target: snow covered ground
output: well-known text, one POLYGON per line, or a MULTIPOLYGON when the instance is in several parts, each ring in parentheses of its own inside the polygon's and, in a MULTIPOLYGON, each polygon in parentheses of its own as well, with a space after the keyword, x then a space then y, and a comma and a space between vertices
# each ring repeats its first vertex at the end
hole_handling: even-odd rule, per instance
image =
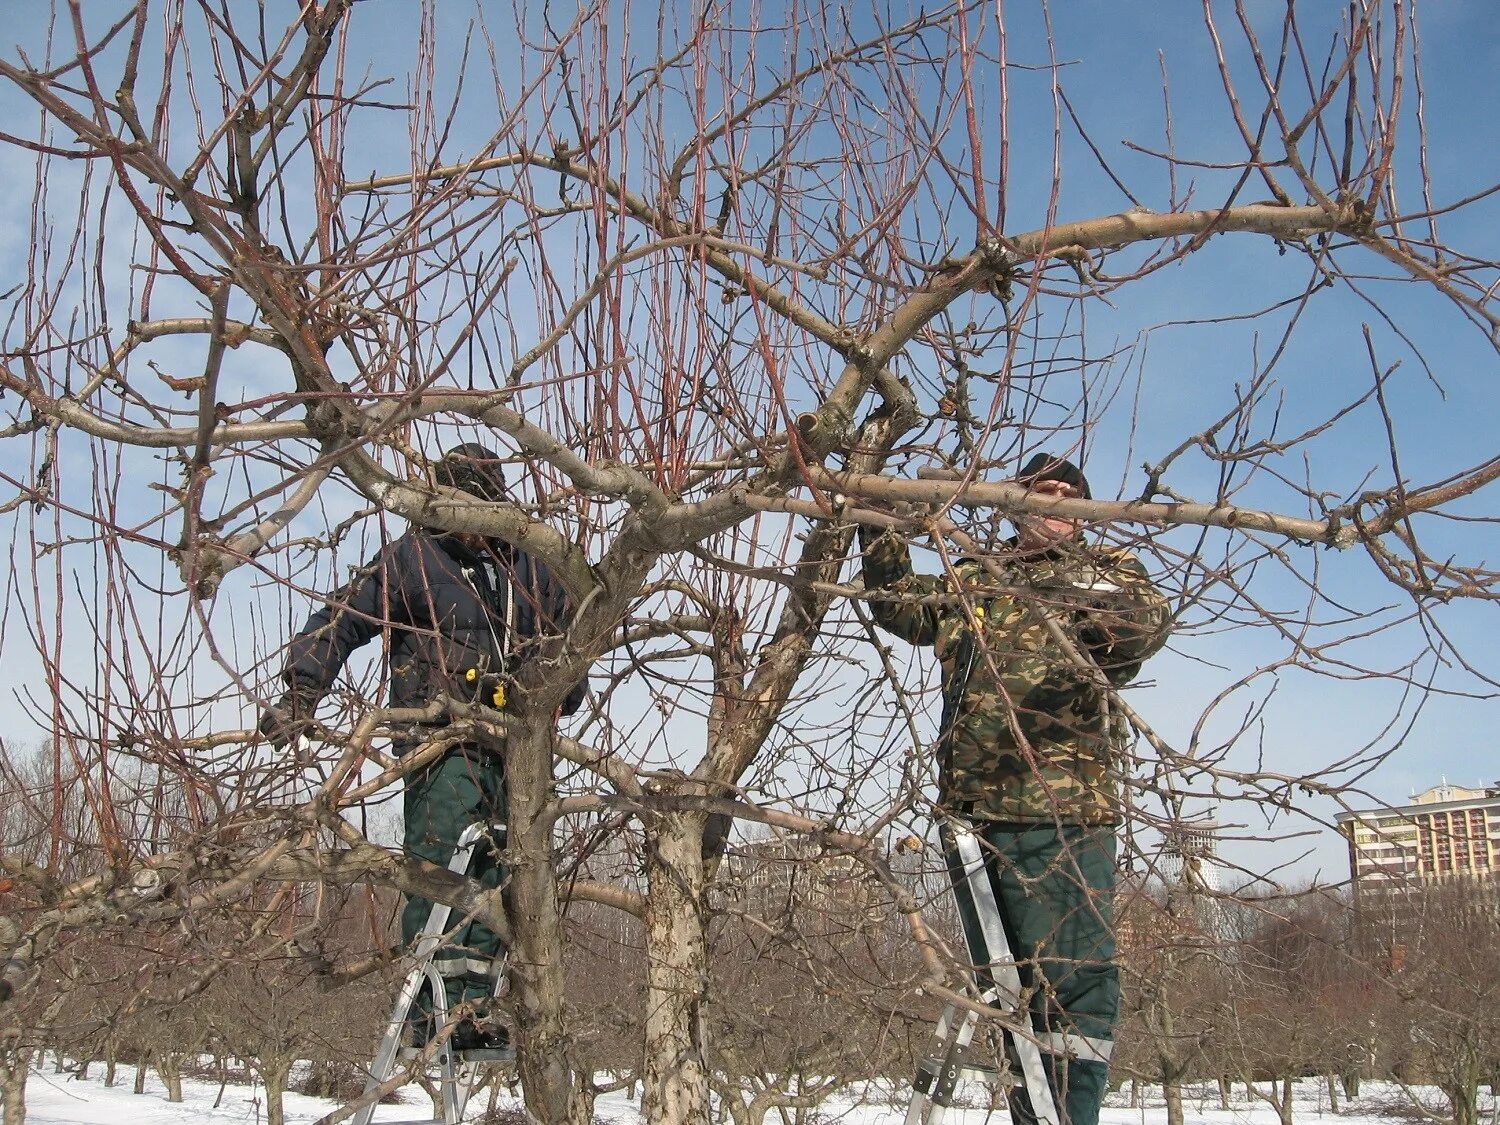
MULTIPOLYGON (((80 1081, 69 1075, 55 1075, 50 1068, 33 1072, 27 1085, 28 1125, 227 1125, 265 1121, 263 1093, 258 1087, 229 1085, 218 1105, 218 1083, 184 1078, 182 1104, 167 1103, 164 1087, 151 1076, 144 1095, 132 1094, 133 1069, 122 1068, 118 1086, 107 1089, 99 1076, 80 1081)), ((1385 1111, 1399 1096, 1396 1088, 1382 1083, 1366 1083, 1361 1097, 1334 1114, 1322 1082, 1299 1083, 1295 1112, 1296 1125, 1324 1122, 1340 1125, 1388 1125, 1400 1119, 1385 1111)), ((1220 1110, 1217 1087, 1193 1088, 1185 1106, 1187 1125, 1279 1125, 1275 1112, 1263 1102, 1248 1103, 1243 1088, 1236 1086, 1230 1111, 1220 1110)), ((831 1101, 822 1108, 825 1125, 900 1125, 905 1110, 891 1105, 852 1105, 847 1101, 831 1101)), ((1164 1125, 1166 1114, 1158 1092, 1153 1089, 1138 1108, 1129 1108, 1125 1094, 1112 1095, 1100 1125, 1164 1125)), ((335 1107, 333 1101, 288 1094, 285 1103, 287 1125, 309 1125, 335 1107)), ((417 1119, 430 1112, 430 1102, 418 1086, 404 1090, 405 1105, 382 1106, 376 1120, 417 1119)), ((637 1105, 621 1095, 607 1095, 598 1101, 597 1118, 623 1125, 641 1123, 637 1105)), ((948 1117, 952 1125, 979 1125, 988 1118, 983 1110, 971 1109, 948 1117)), ((479 1095, 469 1119, 479 1118, 488 1100, 487 1093, 479 1095)), ((1007 1125, 1003 1111, 988 1119, 994 1125, 1007 1125)), ((1441 1100, 1431 1091, 1428 1102, 1435 1108, 1441 1100)))

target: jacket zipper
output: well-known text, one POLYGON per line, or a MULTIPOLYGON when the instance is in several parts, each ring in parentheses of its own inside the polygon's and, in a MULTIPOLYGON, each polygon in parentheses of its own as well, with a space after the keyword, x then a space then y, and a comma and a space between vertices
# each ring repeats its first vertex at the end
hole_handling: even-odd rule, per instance
POLYGON ((506 671, 507 653, 494 629, 490 602, 480 590, 475 578, 475 569, 461 564, 460 568, 461 574, 474 592, 483 614, 487 629, 490 635, 498 666, 494 671, 502 673, 506 671))

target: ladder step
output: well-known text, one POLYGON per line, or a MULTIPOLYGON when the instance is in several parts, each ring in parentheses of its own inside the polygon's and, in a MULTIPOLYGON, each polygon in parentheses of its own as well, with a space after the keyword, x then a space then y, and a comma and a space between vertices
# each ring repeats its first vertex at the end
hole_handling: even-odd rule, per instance
POLYGON ((1017 1085, 1015 1077, 1008 1071, 1002 1072, 998 1068, 982 1064, 972 1064, 960 1068, 959 1080, 979 1083, 992 1088, 1017 1085))
MULTIPOLYGON (((469 1039, 463 1025, 452 1029, 457 1034, 442 1043, 429 1043, 425 1052, 405 1040, 412 1038, 430 1039, 432 1029, 447 1025, 449 1012, 445 999, 448 983, 438 971, 433 959, 443 942, 450 911, 446 905, 433 903, 415 950, 415 961, 400 990, 370 1070, 365 1092, 370 1095, 397 1072, 399 1062, 408 1063, 427 1054, 422 1063, 429 1074, 437 1068, 443 1109, 438 1116, 415 1119, 376 1119, 374 1102, 363 1105, 354 1115, 350 1125, 455 1125, 461 1121, 481 1064, 512 1062, 515 1057, 514 1050, 497 1048, 506 1041, 499 1033, 469 1039), (454 1037, 461 1042, 475 1042, 476 1050, 455 1050, 454 1037), (426 1011, 419 1001, 425 988, 431 1000, 431 1011, 426 1011)), ((478 822, 464 829, 447 867, 457 874, 468 873, 479 839, 488 831, 495 836, 494 827, 478 822)), ((492 967, 495 977, 491 995, 501 995, 504 977, 505 959, 503 952, 492 967)))
POLYGON ((939 1082, 942 1065, 941 1060, 929 1058, 921 1060, 913 1085, 914 1091, 928 1096, 936 1090, 941 1097, 944 1089, 950 1089, 959 1082, 973 1082, 991 1088, 1012 1087, 1018 1084, 1016 1078, 1010 1071, 1002 1071, 996 1067, 981 1063, 971 1063, 958 1066, 947 1082, 939 1082))
MULTIPOLYGON (((514 1047, 503 1048, 458 1050, 454 1053, 457 1063, 506 1063, 515 1061, 516 1055, 514 1047)), ((410 1046, 402 1046, 398 1052, 398 1061, 409 1062, 419 1056, 424 1049, 410 1046)), ((441 1061, 442 1051, 433 1054, 429 1061, 435 1064, 441 1061)))
POLYGON ((461 1063, 493 1063, 514 1062, 516 1058, 516 1053, 513 1047, 486 1049, 481 1048, 469 1049, 462 1049, 455 1052, 457 1060, 461 1063))

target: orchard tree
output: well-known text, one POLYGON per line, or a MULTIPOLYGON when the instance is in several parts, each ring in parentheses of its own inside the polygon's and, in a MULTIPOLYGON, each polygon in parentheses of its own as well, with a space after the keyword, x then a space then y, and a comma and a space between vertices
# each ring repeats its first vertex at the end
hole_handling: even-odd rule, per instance
POLYGON ((1426 699, 1491 692, 1494 672, 1464 646, 1496 591, 1473 495, 1499 475, 1489 403, 1468 376, 1495 363, 1494 191, 1461 87, 1469 43, 1441 9, 1435 39, 1406 0, 1296 5, 1205 4, 1195 21, 1058 13, 1032 3, 705 5, 377 5, 338 0, 225 5, 203 0, 35 0, 11 21, 17 45, 0 53, 6 167, 0 473, 16 545, 2 618, 15 725, 36 727, 98 844, 93 870, 64 870, 71 827, 53 814, 33 859, 8 856, 2 1020, 24 1002, 61 936, 103 924, 155 925, 275 898, 282 884, 369 884, 434 898, 484 918, 507 938, 525 1101, 538 1121, 582 1122, 589 1100, 570 1022, 562 952, 567 904, 590 901, 644 921, 644 1098, 652 1121, 703 1121, 711 1078, 698 1015, 710 998, 708 893, 730 822, 762 822, 868 865, 923 953, 928 996, 950 997, 958 965, 885 863, 886 841, 930 824, 931 667, 876 637, 848 560, 857 524, 896 528, 933 548, 933 568, 995 548, 998 519, 1029 511, 1075 516, 1142 553, 1178 608, 1174 690, 1114 699, 1140 738, 1123 812, 1148 835, 1209 795, 1261 834, 1271 815, 1326 818, 1394 747, 1426 699), (411 524, 500 538, 544 559, 567 587, 574 613, 520 670, 504 712, 447 697, 407 712, 384 707, 381 660, 351 666, 319 718, 316 755, 275 755, 255 735, 257 711, 278 696, 285 638, 354 567, 411 524), (415 772, 461 740, 503 751, 509 781, 508 889, 501 895, 391 850, 367 819, 415 772), (485 501, 436 483, 435 458, 460 441, 480 441, 508 458, 509 497, 485 501), (1046 501, 1005 479, 1035 449, 1089 458, 1095 499, 1046 501), (1314 707, 1360 715, 1296 760, 1262 753, 1281 684, 1302 724, 1314 707), (609 837, 639 860, 640 880, 581 878, 584 857, 609 837), (594 689, 584 714, 560 730, 553 718, 569 686, 588 673, 594 689), (385 736, 417 724, 429 739, 397 761, 385 736))
POLYGON ((1494 1081, 1500 1056, 1500 1020, 1496 1014, 1497 983, 1491 967, 1500 948, 1495 925, 1500 899, 1493 884, 1458 881, 1394 893, 1365 905, 1364 921, 1372 935, 1385 937, 1387 954, 1379 963, 1386 981, 1376 1022, 1386 1057, 1417 1112, 1431 1114, 1420 1093, 1406 1083, 1425 1082, 1437 1087, 1446 1103, 1446 1114, 1458 1125, 1476 1125, 1482 1118, 1480 1086, 1494 1081))

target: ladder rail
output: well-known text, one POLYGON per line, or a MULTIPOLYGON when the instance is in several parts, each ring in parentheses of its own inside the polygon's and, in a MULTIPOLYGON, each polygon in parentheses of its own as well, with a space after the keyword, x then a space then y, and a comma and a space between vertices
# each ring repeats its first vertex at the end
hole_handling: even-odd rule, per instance
MULTIPOLYGON (((965 881, 974 900, 987 952, 986 960, 974 959, 995 984, 994 992, 999 1004, 1016 1010, 1018 1021, 1030 1021, 1029 1013, 1021 1006, 1024 998, 1019 969, 1009 943, 976 830, 966 824, 956 824, 951 829, 954 846, 963 865, 965 881)), ((1034 1029, 1031 1035, 1020 1033, 1013 1027, 1005 1026, 1002 1031, 1008 1047, 1015 1057, 1038 1125, 1058 1125, 1060 1121, 1052 1088, 1042 1061, 1042 1052, 1034 1029)))
POLYGON ((917 1076, 913 1083, 914 1095, 908 1109, 905 1125, 939 1125, 953 1103, 953 1097, 966 1069, 963 1065, 979 1019, 978 1013, 967 1009, 959 1016, 957 1005, 949 1004, 944 1009, 934 1033, 934 1039, 939 1045, 938 1051, 920 1061, 917 1076))
MULTIPOLYGON (((1031 1030, 1031 1034, 1003 1021, 1000 1027, 1002 1044, 1016 1064, 1038 1125, 1061 1125, 1055 1098, 1042 1058, 1042 1050, 1028 1010, 1023 1005, 1024 993, 1018 965, 1008 939, 977 831, 964 821, 942 826, 962 871, 951 887, 956 898, 967 893, 980 929, 979 939, 985 948, 977 948, 968 926, 962 927, 974 974, 973 987, 980 1001, 991 1006, 1008 1009, 1031 1030)), ((920 1062, 905 1125, 940 1125, 952 1103, 954 1088, 964 1072, 963 1062, 979 1020, 978 1012, 966 1011, 956 1031, 952 1028, 957 1006, 949 1005, 941 1016, 934 1035, 938 1050, 920 1062)))
MULTIPOLYGON (((435 1029, 445 1029, 450 1022, 445 983, 432 960, 442 944, 453 909, 446 904, 434 902, 413 952, 417 962, 405 978, 372 1063, 362 1098, 369 1100, 352 1116, 351 1125, 371 1125, 379 1100, 375 1093, 397 1070, 404 1033, 413 1008, 424 984, 428 985, 432 998, 432 1022, 435 1029)), ((479 1066, 459 1060, 449 1038, 442 1041, 436 1051, 445 1125, 461 1123, 479 1066)), ((486 832, 504 827, 478 821, 463 829, 447 869, 456 874, 467 875, 477 845, 486 832)), ((498 996, 504 977, 503 969, 496 975, 495 992, 498 996)))

